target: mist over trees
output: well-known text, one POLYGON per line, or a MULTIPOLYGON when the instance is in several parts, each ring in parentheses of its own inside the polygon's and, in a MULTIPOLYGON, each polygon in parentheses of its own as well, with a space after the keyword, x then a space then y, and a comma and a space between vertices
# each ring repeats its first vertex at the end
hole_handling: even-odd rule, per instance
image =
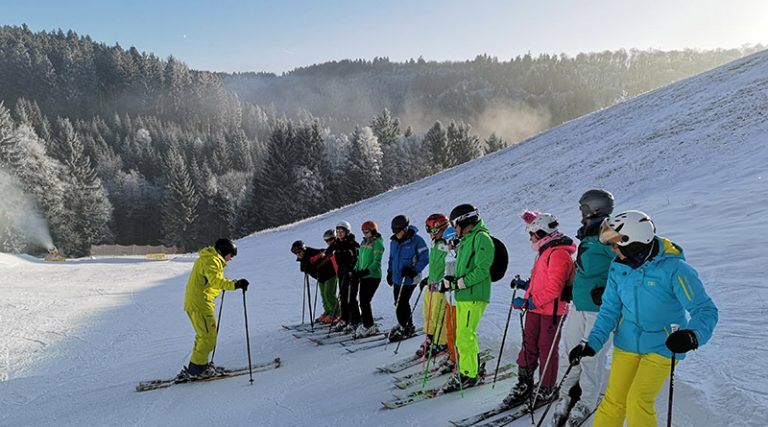
MULTIPOLYGON (((70 31, 32 32, 26 27, 0 26, 0 170, 3 193, 25 194, 47 223, 53 243, 69 256, 87 256, 92 244, 166 244, 193 251, 222 236, 238 237, 355 202, 495 151, 545 128, 759 49, 668 52, 606 52, 569 58, 562 56, 519 57, 505 63, 485 56, 461 63, 366 61, 340 61, 300 68, 281 76, 248 73, 231 75, 192 70, 176 58, 161 59, 132 47, 108 46, 70 31)), ((18 214, 0 214, 0 252, 38 251, 50 243, 47 237, 32 237, 18 214)))

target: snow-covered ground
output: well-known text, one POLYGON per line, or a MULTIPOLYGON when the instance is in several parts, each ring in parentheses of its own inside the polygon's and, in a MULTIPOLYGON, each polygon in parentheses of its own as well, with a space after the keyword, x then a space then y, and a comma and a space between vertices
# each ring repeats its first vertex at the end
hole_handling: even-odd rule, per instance
MULTIPOLYGON (((50 263, 23 256, 0 255, 0 421, 0 425, 442 425, 497 404, 511 384, 449 396, 396 410, 382 410, 379 402, 392 397, 391 377, 374 373, 374 367, 394 359, 391 348, 348 354, 337 346, 318 346, 293 337, 279 326, 301 320, 302 278, 289 250, 292 240, 301 239, 313 246, 322 247, 321 233, 344 218, 357 229, 363 220, 374 219, 386 231, 392 216, 404 212, 419 226, 431 212, 446 212, 460 202, 477 204, 492 233, 506 243, 511 257, 507 278, 493 287, 492 301, 479 327, 481 347, 499 348, 511 292, 505 284, 514 273, 528 274, 534 257, 518 216, 523 208, 553 212, 560 218, 564 231, 573 236, 579 224, 578 197, 588 188, 603 187, 615 193, 618 210, 641 209, 652 215, 661 234, 682 245, 720 310, 720 322, 710 343, 690 355, 677 369, 674 425, 768 425, 768 353, 765 348, 768 313, 768 257, 761 244, 768 232, 768 52, 763 52, 555 128, 514 147, 347 208, 240 240, 240 254, 227 269, 228 278, 248 277, 252 284, 247 296, 254 362, 280 356, 284 363, 279 370, 256 374, 253 386, 244 377, 142 393, 132 391, 137 381, 174 375, 188 359, 194 334, 182 309, 185 281, 195 256, 182 256, 166 261, 147 261, 142 258, 99 258, 50 263)), ((226 366, 244 366, 246 359, 241 292, 227 293, 216 361, 226 366)), ((373 301, 376 314, 384 316, 383 327, 390 327, 394 321, 391 290, 383 283, 373 301)), ((521 341, 513 323, 504 358, 512 361, 521 341)), ((666 389, 657 402, 659 424, 666 423, 666 389)), ((417 342, 406 342, 400 355, 414 351, 417 342)))

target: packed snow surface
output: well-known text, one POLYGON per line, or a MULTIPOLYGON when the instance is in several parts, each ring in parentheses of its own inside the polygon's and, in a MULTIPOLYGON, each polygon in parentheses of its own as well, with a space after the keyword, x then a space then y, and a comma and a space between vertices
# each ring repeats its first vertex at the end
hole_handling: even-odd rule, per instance
MULTIPOLYGON (((492 233, 506 243, 511 255, 507 277, 493 288, 492 301, 479 327, 481 347, 498 350, 512 293, 506 284, 514 273, 528 274, 534 257, 518 214, 524 209, 547 211, 559 216, 563 230, 572 237, 579 225, 578 197, 589 188, 602 187, 616 194, 617 210, 640 209, 654 217, 659 233, 682 245, 720 311, 720 321, 710 342, 685 359, 676 369, 674 425, 768 425, 768 355, 766 351, 768 308, 768 257, 762 243, 768 233, 768 52, 762 52, 565 124, 511 148, 357 204, 289 226, 256 234, 238 241, 240 254, 226 269, 228 278, 248 277, 252 284, 246 295, 254 362, 282 357, 282 368, 254 375, 253 386, 243 377, 140 393, 133 391, 137 381, 174 376, 189 358, 194 334, 182 307, 186 277, 197 255, 179 256, 163 262, 131 257, 83 259, 54 264, 25 256, 0 255, 0 425, 395 425, 443 425, 493 406, 508 392, 511 382, 444 397, 395 410, 382 410, 380 401, 392 398, 391 376, 374 373, 375 367, 415 351, 416 339, 403 344, 397 357, 391 347, 349 354, 338 345, 317 346, 282 329, 279 325, 301 321, 303 278, 288 248, 293 240, 302 239, 311 246, 323 247, 322 232, 345 219, 357 229, 364 220, 374 219, 386 233, 392 216, 405 212, 418 227, 433 212, 448 212, 456 204, 470 202, 478 206, 492 233)), ((247 364, 242 292, 226 292, 216 363, 237 368, 247 364)), ((391 288, 382 283, 373 302, 384 328, 394 325, 391 288)), ((512 361, 519 349, 520 333, 514 316, 503 359, 512 361)), ((660 425, 666 423, 666 387, 656 405, 660 425)), ((530 425, 530 417, 515 424, 530 425)), ((421 324, 420 308, 415 320, 421 324)))

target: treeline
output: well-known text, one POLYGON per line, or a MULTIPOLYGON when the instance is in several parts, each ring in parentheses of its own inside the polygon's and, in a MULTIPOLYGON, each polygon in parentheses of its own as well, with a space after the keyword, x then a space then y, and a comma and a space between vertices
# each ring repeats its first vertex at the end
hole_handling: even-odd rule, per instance
MULTIPOLYGON (((473 159, 508 145, 504 138, 480 133, 465 120, 430 121, 428 126, 419 125, 418 130, 383 107, 364 117, 350 105, 345 117, 362 117, 352 122, 333 117, 334 110, 287 114, 266 95, 246 100, 226 87, 224 79, 262 79, 283 81, 284 77, 248 75, 229 77, 191 69, 172 57, 165 60, 133 49, 104 45, 70 31, 32 33, 26 26, 0 28, 0 190, 16 186, 35 204, 48 224, 53 243, 69 256, 88 255, 91 245, 100 243, 177 245, 192 251, 224 235, 239 237, 264 228, 288 223, 363 199, 473 159)), ((10 203, 11 197, 0 199, 0 251, 37 251, 44 242, 29 239, 28 215, 12 212, 30 204, 10 203)), ((331 80, 358 73, 357 69, 416 69, 430 64, 393 64, 379 58, 373 62, 352 62, 354 71, 334 70, 347 65, 334 63, 296 70, 284 79, 325 73, 331 80)), ((385 78, 380 89, 357 93, 358 98, 372 96, 390 99, 385 78)), ((495 68, 494 61, 488 57, 472 66, 495 68)), ((425 73, 423 85, 434 83, 436 90, 452 84, 428 81, 425 73)), ((464 69, 465 79, 474 80, 474 69, 464 69)), ((307 107, 315 104, 312 97, 305 98, 307 107)), ((463 117, 458 107, 450 117, 463 117)), ((436 69, 453 64, 435 64, 436 69)))
MULTIPOLYGON (((496 111, 513 112, 520 109, 543 113, 548 117, 547 127, 557 125, 580 116, 763 49, 762 44, 736 49, 661 51, 621 50, 579 54, 575 56, 542 54, 535 57, 528 54, 505 60, 482 55, 464 62, 444 62, 426 61, 421 58, 401 63, 382 58, 334 61, 295 69, 281 76, 262 73, 221 74, 226 84, 246 101, 275 106, 281 111, 297 114, 306 111, 331 118, 330 126, 343 129, 365 121, 369 117, 384 108, 420 129, 426 129, 436 120, 459 117, 487 134, 503 127, 496 111)), ((501 134, 509 138, 531 136, 524 134, 501 134)))

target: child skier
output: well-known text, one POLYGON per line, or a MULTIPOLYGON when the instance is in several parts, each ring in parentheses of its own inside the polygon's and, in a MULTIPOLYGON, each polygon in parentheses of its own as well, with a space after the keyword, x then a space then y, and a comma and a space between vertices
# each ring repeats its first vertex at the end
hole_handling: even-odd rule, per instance
POLYGON ((332 263, 330 259, 326 258, 324 250, 308 247, 300 240, 292 244, 291 251, 297 258, 297 260, 300 264, 300 270, 318 281, 323 307, 323 313, 317 320, 323 323, 332 323, 339 314, 339 308, 336 293, 337 280, 335 271, 332 263))
POLYGON ((388 334, 390 341, 398 341, 412 336, 415 332, 410 305, 410 298, 417 284, 416 278, 428 263, 429 259, 429 251, 424 240, 418 234, 418 229, 414 226, 409 224, 408 218, 404 215, 399 215, 394 217, 391 223, 392 236, 390 242, 390 248, 387 277, 387 283, 392 287, 396 310, 397 323, 388 334))
POLYGON ((351 232, 351 225, 346 221, 340 221, 336 227, 336 239, 326 248, 326 256, 332 256, 336 264, 339 283, 339 297, 341 309, 341 321, 334 327, 334 331, 350 334, 356 330, 360 322, 360 313, 357 301, 358 283, 352 279, 352 271, 356 263, 359 244, 355 241, 355 236, 351 232))
POLYGON ((354 268, 352 280, 359 283, 359 303, 362 321, 355 332, 355 338, 362 338, 380 333, 374 322, 371 304, 372 299, 381 281, 381 266, 384 249, 383 239, 378 230, 378 225, 373 221, 365 221, 361 227, 364 238, 358 250, 358 257, 354 268))
POLYGON ((540 387, 538 395, 534 397, 536 401, 548 401, 554 397, 559 360, 558 355, 561 321, 567 305, 561 298, 562 292, 573 273, 574 267, 571 256, 577 248, 572 240, 558 231, 558 221, 553 214, 525 211, 522 216, 534 250, 537 254, 524 297, 514 298, 513 305, 518 309, 527 311, 524 328, 522 347, 517 360, 519 368, 518 381, 504 400, 504 404, 511 407, 521 404, 532 396, 534 385, 534 371, 539 367, 540 387))
POLYGON ((474 386, 482 382, 485 367, 479 364, 479 348, 477 336, 477 327, 490 300, 491 286, 490 268, 493 263, 495 252, 494 244, 476 208, 470 204, 463 204, 455 207, 450 214, 450 221, 461 241, 456 258, 455 275, 446 275, 441 282, 441 292, 454 291, 456 302, 456 319, 462 319, 456 322, 456 346, 458 353, 458 371, 442 388, 445 393, 474 386))
POLYGON ((425 222, 426 230, 432 239, 433 245, 429 253, 429 275, 422 280, 419 285, 423 290, 424 295, 423 312, 425 339, 424 345, 420 346, 415 355, 421 357, 425 355, 434 355, 447 351, 447 331, 445 327, 446 309, 446 299, 438 290, 439 284, 446 273, 446 258, 450 251, 448 244, 443 238, 443 232, 449 227, 449 217, 444 214, 437 213, 429 216, 425 222))
MULTIPOLYGON (((580 241, 577 252, 575 276, 573 286, 565 289, 563 296, 564 301, 572 301, 574 309, 570 311, 564 327, 563 336, 566 349, 575 348, 589 333, 600 309, 602 293, 605 289, 609 267, 615 256, 610 246, 600 242, 598 236, 601 222, 612 213, 614 206, 614 197, 610 192, 600 189, 593 189, 584 193, 579 200, 583 226, 578 230, 576 236, 580 241)), ((593 358, 583 360, 581 364, 573 366, 569 374, 563 382, 559 391, 559 398, 554 410, 551 426, 566 425, 577 425, 593 412, 605 385, 606 352, 609 346, 604 346, 602 350, 593 358)))

